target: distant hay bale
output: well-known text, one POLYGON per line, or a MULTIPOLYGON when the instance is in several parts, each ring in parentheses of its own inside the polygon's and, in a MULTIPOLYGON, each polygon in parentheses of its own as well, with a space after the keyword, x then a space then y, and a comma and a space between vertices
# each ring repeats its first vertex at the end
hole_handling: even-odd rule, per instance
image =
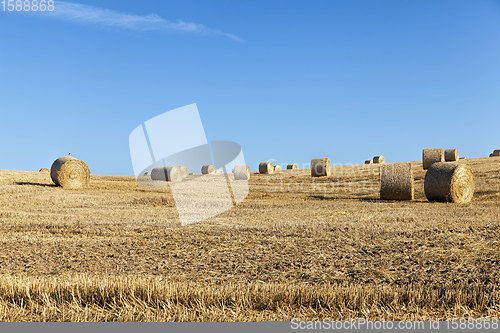
POLYGON ((204 175, 209 174, 214 174, 216 170, 214 166, 212 165, 203 165, 201 169, 201 173, 204 175))
POLYGON ((466 157, 460 157, 459 160, 465 160, 468 158, 466 157))
POLYGON ((375 156, 373 159, 373 163, 376 164, 380 164, 385 163, 385 157, 383 156, 375 156))
POLYGON ((151 172, 144 172, 143 176, 150 176, 151 174, 151 172))
POLYGON ((158 167, 154 168, 151 172, 151 179, 154 180, 174 182, 178 182, 183 180, 187 174, 186 172, 187 168, 180 166, 169 166, 167 167, 158 167))
POLYGON ((428 170, 425 177, 424 184, 425 195, 429 201, 461 203, 467 203, 471 201, 474 193, 475 181, 472 169, 467 164, 447 163, 438 162, 431 165, 428 170))
POLYGON ((282 169, 280 165, 276 165, 275 167, 274 165, 274 173, 278 173, 282 171, 282 169))
POLYGON ((380 194, 380 198, 383 200, 414 200, 414 178, 411 163, 394 163, 392 164, 387 164, 382 167, 381 173, 380 194))
POLYGON ((259 173, 262 174, 272 174, 274 171, 274 167, 272 162, 261 162, 259 165, 259 173))
POLYGON ((312 159, 311 162, 311 176, 313 177, 317 177, 330 176, 331 170, 330 158, 320 158, 318 159, 312 159))
POLYGON ((458 151, 457 149, 446 149, 444 154, 445 156, 445 161, 448 162, 454 162, 459 160, 459 156, 458 151))
POLYGON ((297 169, 297 165, 295 164, 288 164, 287 166, 287 170, 293 170, 297 169))
POLYGON ((191 176, 197 175, 195 172, 190 172, 192 173, 187 174, 191 176))
POLYGON ((444 162, 443 149, 440 148, 438 149, 423 149, 422 157, 423 165, 423 169, 428 169, 433 163, 444 162))
POLYGON ((77 189, 82 188, 87 186, 90 180, 90 170, 86 163, 80 160, 70 156, 65 156, 57 159, 52 165, 50 172, 51 177, 53 182, 58 186, 69 189, 77 189))
POLYGON ((366 159, 365 164, 373 164, 373 160, 367 160, 366 159))
POLYGON ((49 173, 50 171, 50 170, 46 168, 42 168, 38 171, 41 173, 49 173))
POLYGON ((498 150, 494 150, 492 154, 495 156, 500 156, 500 149, 496 149, 498 150))
POLYGON ((250 177, 250 170, 248 165, 238 165, 234 167, 233 171, 235 180, 248 180, 250 177))

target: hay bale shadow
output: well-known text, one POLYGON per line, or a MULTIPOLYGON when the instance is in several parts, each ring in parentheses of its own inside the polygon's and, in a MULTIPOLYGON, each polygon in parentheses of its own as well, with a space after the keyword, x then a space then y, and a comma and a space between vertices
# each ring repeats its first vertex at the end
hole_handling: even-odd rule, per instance
POLYGON ((37 186, 42 187, 58 187, 54 184, 45 184, 41 183, 27 182, 17 182, 14 184, 19 185, 37 186))

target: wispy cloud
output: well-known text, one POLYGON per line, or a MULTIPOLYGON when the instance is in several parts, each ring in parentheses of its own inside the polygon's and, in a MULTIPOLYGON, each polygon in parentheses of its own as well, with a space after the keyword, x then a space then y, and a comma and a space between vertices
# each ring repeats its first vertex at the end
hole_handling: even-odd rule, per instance
POLYGON ((179 32, 206 35, 219 35, 237 41, 243 41, 238 36, 210 28, 204 25, 196 23, 181 21, 183 20, 171 21, 167 20, 155 14, 149 15, 137 15, 129 14, 113 10, 70 2, 56 1, 55 10, 47 16, 53 18, 71 22, 104 26, 136 31, 164 31, 179 32))

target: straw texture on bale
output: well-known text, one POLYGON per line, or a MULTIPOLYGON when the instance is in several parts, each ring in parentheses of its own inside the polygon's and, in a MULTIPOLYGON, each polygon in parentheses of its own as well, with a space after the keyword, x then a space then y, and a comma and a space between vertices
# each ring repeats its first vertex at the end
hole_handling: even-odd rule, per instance
POLYGON ((275 167, 274 165, 274 172, 277 173, 281 172, 282 170, 281 166, 280 165, 276 165, 275 167))
POLYGON ((295 164, 288 164, 287 166, 287 170, 293 170, 297 169, 297 165, 295 164))
POLYGON ((367 160, 366 159, 365 164, 373 164, 373 160, 367 160))
POLYGON ((457 149, 446 149, 444 154, 445 156, 445 161, 450 162, 454 162, 459 160, 459 156, 458 151, 457 149))
POLYGON ((445 202, 462 203, 467 203, 471 201, 474 193, 475 181, 472 169, 467 164, 447 163, 438 162, 430 166, 425 176, 424 185, 425 195, 429 201, 445 202))
POLYGON ((444 162, 443 149, 438 148, 440 149, 423 149, 422 157, 423 165, 423 169, 428 169, 433 163, 444 162))
POLYGON ((312 159, 311 162, 311 176, 314 177, 330 176, 331 170, 330 158, 320 158, 318 159, 312 159))
POLYGON ((250 177, 250 170, 248 165, 238 165, 234 167, 233 171, 235 180, 248 180, 250 177))
POLYGON ((414 180, 413 171, 410 163, 394 163, 392 164, 383 165, 381 172, 380 197, 383 200, 414 200, 414 180))
POLYGON ((380 164, 385 163, 385 157, 383 156, 375 156, 373 159, 373 163, 376 164, 380 164))
POLYGON ((43 168, 39 170, 39 172, 44 173, 49 173, 50 171, 50 170, 46 168, 43 168))
POLYGON ((86 163, 80 160, 70 156, 65 156, 59 158, 53 163, 51 168, 50 173, 52 180, 55 184, 64 188, 72 189, 76 189, 86 187, 90 180, 90 170, 86 163))
POLYGON ((180 167, 183 174, 183 178, 187 176, 189 172, 187 167, 185 166, 180 165, 179 167, 180 167))
POLYGON ((212 165, 203 165, 201 169, 201 173, 204 175, 209 174, 214 174, 215 172, 216 171, 214 166, 212 165))
POLYGON ((167 181, 174 182, 178 182, 183 180, 187 174, 182 166, 170 166, 166 167, 158 167, 154 168, 151 172, 151 180, 167 181))
POLYGON ((259 173, 262 174, 272 174, 274 171, 274 167, 272 162, 261 162, 259 165, 259 173))
POLYGON ((500 156, 500 149, 496 149, 498 150, 494 150, 493 153, 494 156, 500 156))

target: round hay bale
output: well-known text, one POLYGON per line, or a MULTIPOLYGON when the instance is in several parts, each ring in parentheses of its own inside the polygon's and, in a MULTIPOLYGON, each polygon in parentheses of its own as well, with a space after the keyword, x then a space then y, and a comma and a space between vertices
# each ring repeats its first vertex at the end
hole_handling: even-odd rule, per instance
POLYGON ((375 156, 373 159, 373 163, 376 164, 380 164, 385 163, 385 157, 383 156, 375 156))
POLYGON ((61 157, 54 161, 51 168, 50 173, 52 180, 56 185, 64 188, 73 189, 77 189, 82 188, 87 186, 90 180, 90 170, 86 163, 80 160, 70 156, 61 157))
POLYGON ((295 164, 288 164, 287 166, 287 170, 293 170, 297 169, 297 165, 295 164))
POLYGON ((331 170, 330 158, 320 158, 318 159, 312 159, 311 162, 311 176, 314 177, 330 176, 331 170))
POLYGON ((428 169, 433 163, 444 162, 443 149, 440 148, 438 149, 423 149, 422 157, 423 165, 423 169, 428 169))
POLYGON ((282 171, 281 165, 278 165, 274 166, 274 173, 278 173, 282 171))
POLYGON ((150 176, 151 174, 151 172, 144 172, 143 176, 150 176))
POLYGON ((491 159, 491 157, 495 157, 495 156, 492 152, 489 156, 491 159))
POLYGON ((235 180, 248 180, 250 177, 250 170, 248 165, 238 165, 234 167, 233 171, 235 180))
POLYGON ((392 164, 387 164, 382 167, 381 173, 380 194, 380 198, 383 200, 414 200, 414 178, 411 163, 394 163, 392 164))
POLYGON ((373 164, 373 160, 367 160, 366 159, 365 164, 373 164))
POLYGON ((492 154, 494 155, 492 156, 500 156, 500 149, 496 149, 498 150, 494 150, 492 154))
POLYGON ((274 167, 272 162, 261 162, 259 165, 259 173, 262 174, 272 174, 274 171, 274 167))
POLYGON ((158 167, 154 168, 151 172, 151 180, 167 181, 174 182, 178 182, 183 180, 187 174, 185 169, 181 166, 170 166, 166 167, 158 167))
POLYGON ((459 160, 459 158, 458 149, 446 149, 444 154, 445 156, 445 161, 448 162, 454 162, 459 160))
POLYGON ((201 173, 204 175, 209 174, 214 174, 215 172, 216 171, 214 166, 212 165, 203 165, 201 169, 201 173))
POLYGON ((461 203, 467 203, 471 201, 474 193, 475 181, 472 169, 467 164, 447 163, 438 162, 431 165, 428 170, 425 177, 424 184, 425 195, 429 201, 461 203))
POLYGON ((460 157, 459 160, 465 160, 468 158, 466 157, 460 157))
POLYGON ((46 168, 42 168, 38 171, 41 173, 49 173, 50 171, 50 170, 46 168))

